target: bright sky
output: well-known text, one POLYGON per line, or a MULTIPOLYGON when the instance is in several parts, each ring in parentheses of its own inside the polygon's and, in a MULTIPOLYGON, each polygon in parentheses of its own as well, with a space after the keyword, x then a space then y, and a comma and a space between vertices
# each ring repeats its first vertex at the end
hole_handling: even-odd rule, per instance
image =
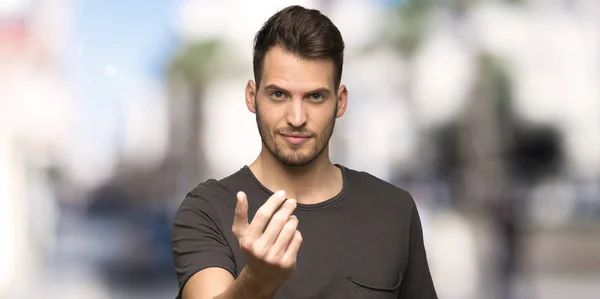
MULTIPOLYGON (((131 101, 131 94, 149 81, 160 79, 162 67, 177 45, 173 24, 173 17, 180 0, 107 0, 103 1, 91 0, 82 0, 76 3, 75 14, 72 63, 75 74, 75 84, 77 89, 75 107, 79 113, 75 120, 76 128, 74 133, 75 151, 77 162, 106 164, 111 162, 120 146, 123 123, 123 110, 127 101, 131 101)), ((107 167, 107 165, 88 165, 81 168, 107 167)))

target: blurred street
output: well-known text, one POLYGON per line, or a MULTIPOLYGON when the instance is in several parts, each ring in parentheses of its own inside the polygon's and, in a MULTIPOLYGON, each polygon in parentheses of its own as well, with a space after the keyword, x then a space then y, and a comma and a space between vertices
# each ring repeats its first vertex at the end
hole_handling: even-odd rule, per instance
MULTIPOLYGON (((13 290, 4 298, 13 298, 30 299, 42 297, 52 299, 86 298, 95 299, 134 299, 141 298, 154 299, 173 298, 177 291, 175 279, 170 276, 141 279, 137 281, 131 277, 127 278, 131 283, 105 277, 94 262, 107 256, 119 246, 119 242, 114 238, 117 232, 82 219, 72 218, 62 233, 55 253, 36 275, 19 282, 20 287, 13 290)), ((515 298, 532 299, 595 298, 600 291, 599 276, 600 262, 596 255, 600 249, 600 226, 566 229, 551 231, 531 231, 522 237, 528 240, 524 246, 526 250, 523 257, 522 273, 513 278, 515 298)), ((491 298, 483 293, 476 298, 491 298)), ((473 226, 482 225, 473 220, 473 226)))
POLYGON ((100 266, 109 262, 111 258, 117 257, 127 244, 120 225, 113 223, 109 225, 91 222, 85 218, 73 216, 63 218, 64 224, 64 230, 60 232, 55 252, 49 254, 45 263, 41 263, 35 275, 19 281, 18 286, 11 290, 5 298, 16 298, 29 299, 39 298, 60 299, 79 298, 102 299, 131 299, 144 298, 155 299, 174 298, 177 293, 177 284, 172 273, 166 270, 162 275, 152 276, 147 273, 140 273, 136 276, 115 272, 107 272, 100 266))
POLYGON ((521 278, 517 277, 517 284, 516 289, 524 293, 521 298, 596 298, 600 292, 600 259, 597 254, 600 250, 600 224, 586 227, 580 227, 562 228, 558 230, 537 232, 531 232, 523 237, 528 240, 525 245, 527 251, 523 267, 525 271, 521 278))

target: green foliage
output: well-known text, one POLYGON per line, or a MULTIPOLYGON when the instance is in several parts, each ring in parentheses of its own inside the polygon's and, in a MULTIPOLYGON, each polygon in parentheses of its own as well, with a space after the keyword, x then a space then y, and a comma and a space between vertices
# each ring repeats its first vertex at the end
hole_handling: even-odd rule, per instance
POLYGON ((429 16, 434 4, 434 0, 408 0, 398 7, 395 12, 395 16, 392 20, 386 31, 391 43, 404 54, 410 57, 416 52, 424 39, 429 28, 429 16))
POLYGON ((223 63, 219 55, 222 49, 222 42, 213 38, 212 40, 206 40, 184 45, 180 51, 173 58, 167 70, 167 76, 181 76, 190 84, 194 86, 199 85, 204 85, 216 76, 221 75, 223 71, 223 63))
POLYGON ((465 14, 476 4, 483 1, 498 1, 510 4, 525 4, 527 0, 406 0, 396 8, 384 31, 384 38, 402 53, 410 58, 419 48, 425 39, 431 26, 433 26, 431 16, 433 11, 436 9, 449 12, 457 17, 465 14))

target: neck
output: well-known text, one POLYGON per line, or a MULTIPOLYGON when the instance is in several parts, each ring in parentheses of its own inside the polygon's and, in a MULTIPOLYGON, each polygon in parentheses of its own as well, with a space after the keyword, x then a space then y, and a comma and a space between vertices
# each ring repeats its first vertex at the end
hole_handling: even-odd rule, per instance
POLYGON ((294 198, 298 203, 307 204, 313 204, 321 202, 333 197, 340 192, 343 184, 342 179, 341 170, 330 162, 328 152, 328 147, 313 161, 307 165, 297 167, 284 165, 263 146, 262 150, 258 157, 249 167, 258 180, 271 191, 284 190, 286 191, 287 198, 294 198))

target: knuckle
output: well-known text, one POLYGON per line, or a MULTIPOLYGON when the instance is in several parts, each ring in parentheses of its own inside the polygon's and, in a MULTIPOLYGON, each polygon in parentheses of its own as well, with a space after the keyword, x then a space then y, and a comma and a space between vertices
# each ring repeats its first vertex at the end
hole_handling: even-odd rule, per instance
POLYGON ((299 222, 298 222, 297 218, 295 218, 293 217, 289 219, 286 224, 287 225, 290 227, 296 228, 297 227, 299 222))
POLYGON ((245 239, 241 239, 240 242, 241 248, 247 251, 252 251, 254 249, 253 242, 252 242, 249 240, 245 239))
POLYGON ((290 240, 293 239, 293 238, 295 235, 294 231, 296 230, 296 224, 288 222, 283 228, 282 231, 284 231, 287 233, 285 234, 290 236, 290 240))
POLYGON ((286 209, 293 210, 295 209, 297 205, 295 201, 296 200, 287 200, 284 204, 284 206, 286 209))
POLYGON ((245 251, 249 251, 251 249, 247 242, 241 241, 239 242, 240 244, 241 249, 245 251))
POLYGON ((278 213, 272 217, 273 221, 273 222, 282 223, 284 223, 287 219, 287 217, 286 216, 281 214, 282 213, 278 213))
POLYGON ((285 269, 290 269, 294 268, 296 263, 295 264, 295 259, 290 257, 285 257, 281 260, 280 265, 281 267, 285 269))
POLYGON ((256 217, 263 218, 268 218, 270 216, 268 212, 263 209, 259 209, 256 213, 256 217))
POLYGON ((252 252, 254 255, 255 256, 259 258, 266 258, 266 257, 268 253, 268 248, 267 248, 263 245, 258 244, 254 244, 253 250, 252 252))
POLYGON ((278 262, 280 258, 278 254, 277 253, 274 253, 267 255, 264 260, 267 264, 274 265, 276 265, 278 262))

